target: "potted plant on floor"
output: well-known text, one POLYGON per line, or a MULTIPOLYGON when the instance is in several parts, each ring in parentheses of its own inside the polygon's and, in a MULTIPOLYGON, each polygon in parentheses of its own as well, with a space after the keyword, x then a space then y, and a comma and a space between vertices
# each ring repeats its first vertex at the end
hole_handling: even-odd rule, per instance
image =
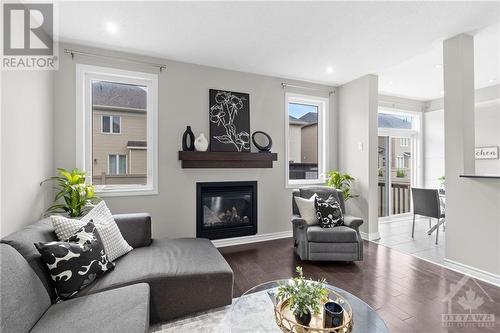
POLYGON ((342 191, 344 200, 345 202, 351 198, 357 197, 358 196, 350 193, 352 181, 356 179, 347 173, 342 173, 336 170, 327 172, 327 185, 334 188, 342 191))
POLYGON ((58 175, 50 178, 43 181, 40 185, 48 181, 54 181, 58 184, 55 188, 57 192, 54 199, 54 203, 45 211, 45 216, 56 213, 61 213, 66 214, 70 217, 82 217, 92 205, 100 200, 95 194, 93 185, 88 184, 85 182, 86 172, 76 169, 69 171, 62 168, 57 168, 58 175))
POLYGON ((298 276, 289 280, 287 283, 282 284, 278 287, 277 298, 280 302, 288 300, 290 309, 293 313, 298 323, 306 327, 310 322, 313 314, 319 314, 322 308, 322 304, 328 299, 328 291, 324 285, 325 280, 315 281, 304 278, 302 268, 297 265, 296 270, 298 276))

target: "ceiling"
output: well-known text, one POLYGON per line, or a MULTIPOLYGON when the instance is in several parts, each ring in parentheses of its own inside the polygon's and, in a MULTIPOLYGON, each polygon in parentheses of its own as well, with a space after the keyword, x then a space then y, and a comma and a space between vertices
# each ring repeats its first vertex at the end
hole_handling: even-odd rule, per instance
POLYGON ((500 2, 466 2, 72 2, 59 2, 59 37, 61 41, 113 49, 222 68, 329 84, 338 85, 369 73, 380 74, 380 92, 423 100, 439 97, 442 87, 442 69, 433 67, 441 63, 442 40, 464 32, 476 34, 476 65, 478 86, 496 84, 488 81, 494 78, 499 83, 499 43, 498 24, 500 13, 500 2))

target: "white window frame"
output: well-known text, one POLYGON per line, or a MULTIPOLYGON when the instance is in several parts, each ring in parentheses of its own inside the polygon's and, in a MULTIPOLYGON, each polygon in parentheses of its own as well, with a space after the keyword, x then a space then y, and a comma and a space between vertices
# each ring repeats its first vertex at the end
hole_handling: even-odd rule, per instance
POLYGON ((91 84, 92 80, 103 80, 127 84, 141 85, 148 87, 147 102, 147 181, 146 185, 134 184, 106 185, 95 185, 97 194, 102 197, 121 196, 152 195, 158 194, 158 75, 154 74, 116 69, 105 67, 77 64, 76 69, 76 155, 77 167, 88 172, 87 182, 91 183, 92 167, 92 98, 91 94, 92 90, 91 84))
POLYGON ((111 175, 126 175, 128 170, 128 159, 126 154, 108 154, 108 167, 107 166, 108 174, 111 175), (110 167, 110 162, 109 164, 110 159, 109 159, 112 155, 113 156, 116 158, 116 163, 115 168, 116 166, 115 174, 111 174, 109 173, 110 167), (125 174, 120 174, 119 171, 119 158, 120 156, 124 156, 125 158, 125 174))
POLYGON ((408 147, 409 145, 409 138, 400 138, 400 147, 408 147))
POLYGON ((111 134, 117 135, 121 134, 122 122, 122 116, 104 114, 102 115, 101 116, 101 133, 103 134, 107 134, 107 135, 111 134), (105 117, 109 117, 110 119, 110 132, 105 132, 103 129, 103 122, 104 124, 103 118, 105 117), (114 132, 113 129, 113 120, 114 118, 118 118, 119 120, 119 132, 114 132))
POLYGON ((297 186, 317 184, 324 184, 326 180, 326 175, 328 168, 328 157, 327 142, 329 142, 329 131, 327 130, 329 109, 329 99, 324 97, 286 92, 285 95, 285 151, 285 183, 287 188, 296 188, 297 186), (294 103, 318 106, 318 179, 289 179, 289 112, 288 107, 289 103, 294 103))

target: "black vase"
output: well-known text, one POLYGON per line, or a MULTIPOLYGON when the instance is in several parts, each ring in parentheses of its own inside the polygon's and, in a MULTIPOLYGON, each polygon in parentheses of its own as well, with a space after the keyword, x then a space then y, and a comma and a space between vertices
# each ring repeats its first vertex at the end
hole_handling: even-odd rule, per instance
POLYGON ((182 138, 182 147, 183 151, 194 151, 195 147, 194 146, 194 135, 192 131, 190 126, 187 126, 186 130, 183 135, 182 138))
POLYGON ((327 302, 324 306, 324 314, 323 318, 324 320, 323 324, 324 328, 331 328, 338 327, 342 325, 343 325, 344 319, 344 312, 343 307, 339 304, 335 302, 327 302))
POLYGON ((298 323, 304 326, 308 326, 312 318, 311 312, 307 309, 305 314, 299 313, 301 314, 296 314, 298 313, 294 312, 294 316, 297 322, 298 323))

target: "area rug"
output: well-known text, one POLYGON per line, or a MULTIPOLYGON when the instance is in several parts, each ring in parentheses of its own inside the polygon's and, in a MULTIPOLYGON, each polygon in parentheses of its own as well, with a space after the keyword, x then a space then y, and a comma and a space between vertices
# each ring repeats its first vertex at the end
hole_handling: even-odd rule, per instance
POLYGON ((185 317, 169 322, 155 325, 150 329, 150 333, 190 333, 194 332, 213 333, 246 333, 269 332, 280 332, 274 320, 273 310, 263 313, 262 308, 265 307, 272 309, 273 305, 269 297, 266 292, 259 292, 254 294, 249 298, 245 298, 233 299, 233 305, 239 300, 241 301, 233 312, 232 305, 230 305, 185 317), (245 322, 238 320, 241 318, 237 311, 244 311, 245 322))

